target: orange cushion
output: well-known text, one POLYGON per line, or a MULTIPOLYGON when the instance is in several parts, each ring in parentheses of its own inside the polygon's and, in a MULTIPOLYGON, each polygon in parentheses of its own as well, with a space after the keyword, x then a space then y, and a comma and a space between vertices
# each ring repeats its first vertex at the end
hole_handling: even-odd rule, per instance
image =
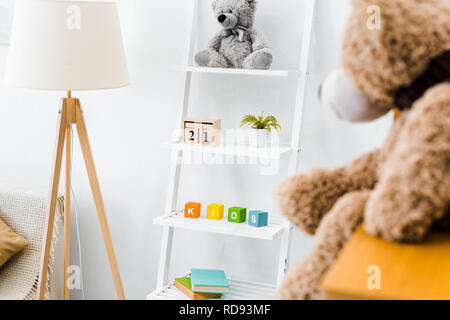
POLYGON ((431 231, 425 242, 417 244, 405 244, 390 242, 369 235, 360 227, 346 245, 335 262, 325 276, 322 284, 328 299, 429 299, 446 300, 450 299, 450 232, 431 231))
POLYGON ((11 229, 0 219, 0 266, 6 263, 11 257, 25 248, 29 243, 26 239, 17 234, 11 229))

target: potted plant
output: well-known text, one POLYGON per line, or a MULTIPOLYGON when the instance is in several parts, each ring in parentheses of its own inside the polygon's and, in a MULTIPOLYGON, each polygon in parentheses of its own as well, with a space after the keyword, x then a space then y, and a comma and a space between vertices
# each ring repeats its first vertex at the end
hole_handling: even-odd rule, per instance
POLYGON ((277 119, 273 116, 264 117, 264 110, 259 117, 252 115, 248 115, 244 116, 241 122, 240 127, 245 127, 243 126, 249 127, 255 131, 256 139, 256 147, 260 148, 269 146, 270 136, 273 130, 280 132, 282 128, 277 119))

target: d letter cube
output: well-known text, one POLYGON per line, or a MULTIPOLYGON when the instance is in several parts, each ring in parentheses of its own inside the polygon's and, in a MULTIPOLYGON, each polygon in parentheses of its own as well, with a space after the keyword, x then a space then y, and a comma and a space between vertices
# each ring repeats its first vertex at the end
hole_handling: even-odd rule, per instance
POLYGON ((268 212, 261 211, 257 210, 252 210, 254 211, 250 211, 249 214, 248 224, 255 227, 263 227, 268 225, 268 212))
POLYGON ((209 204, 207 207, 207 217, 208 219, 219 220, 223 219, 224 215, 224 205, 220 204, 209 204))
POLYGON ((201 207, 201 203, 189 202, 185 204, 184 217, 187 218, 198 218, 200 217, 201 207))
POLYGON ((247 210, 246 208, 238 207, 233 207, 228 209, 228 220, 229 222, 242 223, 246 221, 246 216, 247 210))

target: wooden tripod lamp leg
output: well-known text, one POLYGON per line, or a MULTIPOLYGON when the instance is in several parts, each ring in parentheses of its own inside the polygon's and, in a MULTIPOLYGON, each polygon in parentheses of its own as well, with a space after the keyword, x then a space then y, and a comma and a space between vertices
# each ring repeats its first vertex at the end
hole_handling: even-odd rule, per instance
POLYGON ((102 233, 113 278, 116 289, 117 297, 121 300, 125 299, 124 292, 116 259, 107 220, 102 197, 93 158, 85 123, 80 104, 77 99, 76 112, 76 122, 78 135, 85 163, 94 200, 102 233))
POLYGON ((71 92, 68 92, 68 98, 66 100, 67 109, 66 116, 66 121, 65 164, 65 187, 64 220, 64 300, 70 300, 70 290, 68 285, 70 261, 70 237, 71 215, 70 202, 71 204, 71 178, 72 138, 72 124, 76 123, 76 99, 71 99, 71 92))
POLYGON ((70 261, 70 223, 71 215, 70 207, 71 185, 71 138, 72 132, 71 125, 69 122, 66 129, 66 151, 65 158, 66 156, 65 177, 65 188, 64 221, 64 300, 70 300, 70 293, 68 285, 70 261))
POLYGON ((40 267, 40 271, 38 280, 37 295, 37 299, 43 300, 45 295, 48 266, 53 230, 56 205, 62 161, 66 128, 66 122, 67 106, 65 101, 63 100, 62 106, 59 117, 55 151, 55 155, 53 160, 52 173, 47 209, 47 214, 45 228, 45 234, 43 242, 44 246, 41 254, 40 267))

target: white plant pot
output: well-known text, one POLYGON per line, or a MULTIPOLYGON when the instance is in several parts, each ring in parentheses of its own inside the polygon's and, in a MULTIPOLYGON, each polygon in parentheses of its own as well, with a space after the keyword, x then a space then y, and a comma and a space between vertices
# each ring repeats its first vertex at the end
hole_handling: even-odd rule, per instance
POLYGON ((260 148, 265 148, 269 147, 270 143, 270 134, 268 130, 266 129, 252 129, 256 137, 256 139, 253 139, 253 147, 260 148))

